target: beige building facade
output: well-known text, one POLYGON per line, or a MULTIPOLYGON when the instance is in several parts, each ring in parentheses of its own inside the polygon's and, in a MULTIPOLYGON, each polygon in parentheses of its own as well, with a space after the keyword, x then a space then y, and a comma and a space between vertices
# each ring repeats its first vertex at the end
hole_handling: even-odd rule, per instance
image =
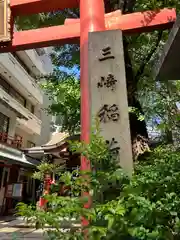
POLYGON ((51 123, 52 117, 46 114, 43 109, 49 105, 49 99, 42 91, 37 80, 40 75, 46 74, 52 71, 52 66, 48 49, 38 49, 34 50, 30 50, 13 53, 0 54, 0 214, 3 214, 9 208, 13 208, 13 201, 7 198, 6 197, 7 189, 10 184, 18 183, 22 182, 24 184, 26 195, 33 197, 35 184, 34 180, 26 174, 34 170, 33 169, 38 162, 34 159, 27 157, 22 151, 23 148, 28 148, 47 143, 50 139, 51 135, 51 123))

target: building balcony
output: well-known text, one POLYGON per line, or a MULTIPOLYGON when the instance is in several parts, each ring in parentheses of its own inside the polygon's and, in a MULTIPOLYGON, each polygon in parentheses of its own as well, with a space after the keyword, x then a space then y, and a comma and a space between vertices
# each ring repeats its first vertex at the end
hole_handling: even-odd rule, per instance
POLYGON ((36 116, 29 112, 28 116, 28 120, 20 118, 17 118, 17 126, 23 130, 24 131, 30 134, 34 134, 39 135, 41 134, 41 127, 42 121, 36 117, 36 116))
POLYGON ((31 134, 35 134, 40 135, 41 131, 41 125, 42 121, 39 119, 27 109, 1 88, 0 89, 0 101, 9 108, 13 110, 12 111, 16 112, 18 118, 17 119, 18 127, 25 130, 27 132, 31 134))
POLYGON ((22 145, 22 138, 15 139, 17 138, 15 137, 10 136, 6 133, 2 132, 0 132, 0 143, 8 146, 14 148, 21 149, 22 145))
POLYGON ((20 51, 16 53, 21 57, 21 58, 26 65, 30 67, 31 70, 36 76, 41 75, 47 74, 48 72, 52 71, 52 64, 50 58, 46 53, 44 49, 38 49, 36 50, 32 49, 30 50, 20 51))
POLYGON ((0 57, 0 70, 5 79, 8 79, 8 81, 14 88, 18 89, 19 93, 20 93, 25 97, 31 101, 34 105, 43 103, 43 95, 38 85, 35 81, 28 73, 20 63, 12 54, 8 53, 9 54, 1 54, 0 57))
POLYGON ((1 88, 0 89, 0 101, 6 106, 16 113, 19 118, 23 118, 27 120, 28 120, 28 117, 29 111, 17 101, 11 96, 7 93, 1 88))

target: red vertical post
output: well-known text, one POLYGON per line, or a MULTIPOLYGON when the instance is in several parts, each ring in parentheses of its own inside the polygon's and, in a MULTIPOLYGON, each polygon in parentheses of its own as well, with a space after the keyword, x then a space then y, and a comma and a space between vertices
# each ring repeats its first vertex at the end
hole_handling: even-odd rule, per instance
MULTIPOLYGON (((82 141, 89 142, 90 126, 90 109, 89 88, 89 84, 88 80, 89 76, 88 69, 88 33, 90 32, 97 31, 101 31, 105 30, 105 20, 104 1, 102 0, 80 0, 80 56, 81 86, 81 137, 82 141)), ((85 170, 89 169, 89 165, 87 160, 83 159, 82 158, 81 165, 81 170, 85 170)))
MULTIPOLYGON (((43 195, 45 195, 49 194, 51 185, 51 174, 47 173, 46 173, 44 177, 44 184, 43 195)), ((45 208, 47 203, 47 200, 43 198, 45 197, 40 197, 39 201, 39 205, 41 208, 45 208)))
MULTIPOLYGON (((89 87, 88 56, 88 32, 103 31, 105 30, 105 17, 104 0, 80 0, 80 62, 81 80, 80 78, 81 84, 81 140, 88 143, 90 139, 89 140, 90 134, 90 104, 89 87)), ((85 157, 81 157, 81 170, 84 171, 90 170, 90 162, 85 157)), ((88 225, 87 219, 83 219, 82 223, 84 226, 88 225)), ((89 203, 85 205, 86 208, 90 208, 90 200, 89 203)), ((83 193, 86 194, 88 193, 83 193)))

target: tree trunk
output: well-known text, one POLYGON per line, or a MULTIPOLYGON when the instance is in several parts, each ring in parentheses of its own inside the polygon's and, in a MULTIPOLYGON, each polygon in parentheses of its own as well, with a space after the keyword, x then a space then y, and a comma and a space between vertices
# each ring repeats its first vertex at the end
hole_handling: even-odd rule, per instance
MULTIPOLYGON (((131 112, 129 114, 130 124, 131 136, 132 144, 132 148, 134 160, 135 160, 139 157, 138 156, 143 154, 148 151, 149 151, 148 140, 148 134, 145 121, 144 120, 142 121, 138 120, 138 116, 137 113, 131 112)), ((128 99, 128 105, 137 109, 137 111, 143 115, 143 111, 140 104, 139 100, 137 98, 137 84, 134 78, 134 77, 131 60, 128 51, 128 42, 126 38, 124 36, 124 56, 125 60, 126 78, 127 85, 128 99)))

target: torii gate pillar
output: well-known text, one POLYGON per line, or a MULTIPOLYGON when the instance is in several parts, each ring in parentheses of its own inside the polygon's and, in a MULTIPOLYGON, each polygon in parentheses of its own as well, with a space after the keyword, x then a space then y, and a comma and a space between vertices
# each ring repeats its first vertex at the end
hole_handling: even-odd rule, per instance
MULTIPOLYGON (((89 89, 88 54, 88 36, 89 32, 97 31, 101 31, 105 30, 105 19, 104 0, 80 0, 80 67, 81 75, 80 79, 81 89, 81 140, 88 143, 90 139, 90 102, 89 89)), ((90 164, 89 160, 82 156, 81 159, 81 170, 87 171, 90 170, 90 164)), ((82 194, 88 196, 89 202, 85 204, 85 208, 89 208, 91 204, 91 200, 88 193, 84 193, 82 194)), ((88 222, 84 217, 82 221, 83 226, 87 226, 88 222)), ((84 237, 87 238, 87 236, 84 237)))
MULTIPOLYGON (((104 31, 105 29, 105 18, 104 1, 102 0, 80 0, 80 55, 81 85, 81 135, 82 141, 89 142, 90 130, 90 107, 89 84, 88 61, 88 34, 89 32, 100 31, 104 31)), ((83 157, 82 156, 81 163, 81 169, 84 170, 90 170, 90 164, 88 160, 83 157)))

